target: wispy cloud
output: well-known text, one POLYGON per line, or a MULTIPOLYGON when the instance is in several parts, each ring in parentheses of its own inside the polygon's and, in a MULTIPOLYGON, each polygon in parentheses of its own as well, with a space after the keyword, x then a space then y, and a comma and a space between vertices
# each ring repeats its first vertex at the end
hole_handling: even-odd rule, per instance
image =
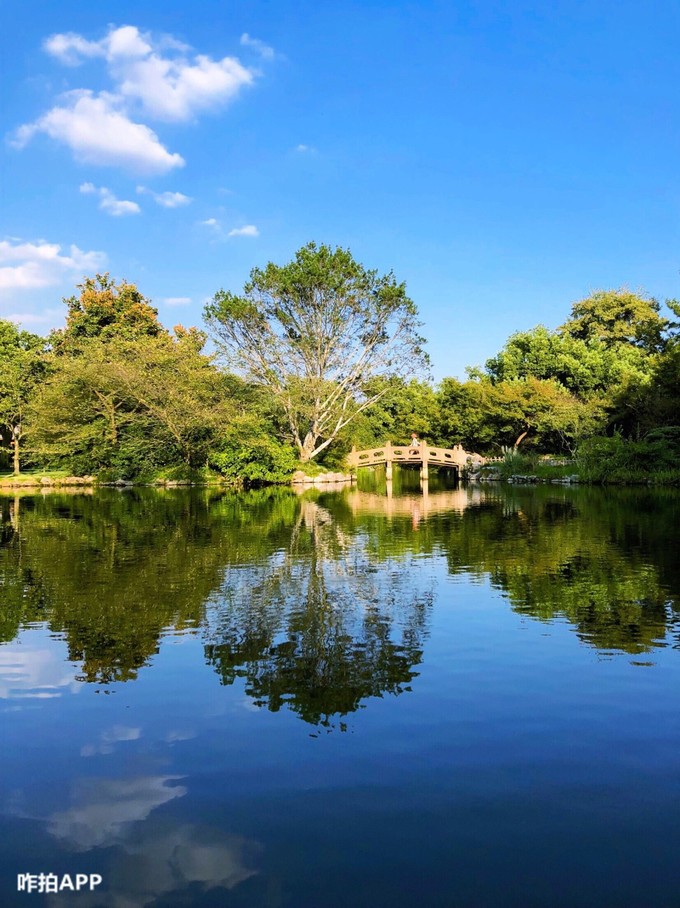
POLYGON ((208 229, 212 232, 215 239, 224 240, 239 237, 247 237, 254 238, 260 235, 259 229, 253 224, 249 224, 239 227, 228 229, 216 217, 212 217, 198 222, 199 225, 208 229))
POLYGON ((141 213, 141 208, 136 202, 118 199, 111 190, 105 187, 101 187, 97 188, 90 182, 81 184, 80 189, 80 193, 98 195, 100 200, 98 207, 106 213, 115 217, 141 213))
POLYGON ((143 194, 151 196, 158 205, 167 208, 176 208, 191 204, 192 198, 178 191, 167 191, 158 193, 144 186, 137 186, 136 190, 138 194, 143 194))
POLYGON ((247 33, 242 33, 240 40, 240 44, 253 49, 264 59, 270 60, 274 59, 275 55, 274 49, 259 39, 253 38, 247 33))
POLYGON ((255 237, 259 236, 259 231, 257 227, 251 224, 238 228, 233 228, 228 232, 227 236, 232 237, 255 237))
MULTIPOLYGON (((185 164, 182 156, 167 149, 153 130, 138 119, 146 117, 167 122, 190 122, 201 113, 221 107, 235 98, 244 87, 252 85, 258 74, 234 57, 215 59, 203 54, 192 54, 190 48, 169 36, 156 39, 133 26, 111 27, 103 39, 92 41, 74 32, 54 34, 44 41, 44 51, 66 66, 75 67, 85 60, 101 59, 113 84, 111 90, 98 92, 83 88, 62 95, 51 109, 34 121, 18 128, 11 139, 15 147, 22 148, 39 132, 67 146, 78 160, 95 164, 126 167, 137 172, 162 173, 185 164)), ((268 56, 264 48, 260 55, 268 56)))
POLYGON ((0 290, 13 290, 38 288, 57 285, 66 277, 77 276, 98 271, 104 266, 106 259, 104 253, 97 251, 84 252, 75 245, 69 247, 68 252, 62 251, 61 245, 39 240, 35 242, 23 242, 13 239, 0 241, 0 290))
POLYGON ((313 154, 317 151, 314 147, 306 144, 298 144, 295 149, 296 152, 303 154, 313 154))
POLYGON ((167 305, 173 307, 178 307, 188 305, 192 302, 190 297, 168 297, 162 301, 167 305))

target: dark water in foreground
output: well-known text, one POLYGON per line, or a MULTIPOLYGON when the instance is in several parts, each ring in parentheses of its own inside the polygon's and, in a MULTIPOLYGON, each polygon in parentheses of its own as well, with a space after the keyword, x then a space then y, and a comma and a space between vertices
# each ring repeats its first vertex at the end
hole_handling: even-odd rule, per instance
POLYGON ((281 490, 224 495, 152 490, 0 498, 0 906, 316 908, 602 906, 680 906, 680 495, 644 491, 541 488, 446 491, 388 499, 363 492, 302 497, 281 490), (16 892, 19 873, 100 874, 104 881, 93 894, 16 892))

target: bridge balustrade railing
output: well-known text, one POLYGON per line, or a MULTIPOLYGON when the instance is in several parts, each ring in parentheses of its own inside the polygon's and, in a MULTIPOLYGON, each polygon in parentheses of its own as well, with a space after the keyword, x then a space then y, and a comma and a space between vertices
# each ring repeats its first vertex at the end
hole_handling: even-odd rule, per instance
POLYGON ((459 467, 464 466, 468 461, 469 456, 460 445, 450 449, 430 445, 422 441, 417 448, 408 444, 402 445, 393 445, 389 442, 383 445, 361 451, 354 449, 348 457, 348 462, 351 467, 370 466, 385 463, 422 463, 427 462, 440 465, 449 465, 459 467))

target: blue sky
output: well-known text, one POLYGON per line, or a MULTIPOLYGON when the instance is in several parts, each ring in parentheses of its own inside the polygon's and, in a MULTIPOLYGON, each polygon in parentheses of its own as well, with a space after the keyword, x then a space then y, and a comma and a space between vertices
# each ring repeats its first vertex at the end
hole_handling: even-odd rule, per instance
POLYGON ((84 275, 104 270, 136 283, 158 308, 164 324, 200 324, 203 304, 219 288, 239 291, 253 266, 286 261, 308 240, 349 247, 359 261, 404 280, 421 313, 436 378, 456 374, 496 353, 512 330, 562 323, 572 303, 595 289, 626 285, 661 298, 680 296, 680 54, 680 4, 673 2, 473 0, 441 2, 263 2, 144 2, 4 0, 0 12, 3 141, 0 147, 0 313, 41 334, 63 323, 62 299, 84 275))

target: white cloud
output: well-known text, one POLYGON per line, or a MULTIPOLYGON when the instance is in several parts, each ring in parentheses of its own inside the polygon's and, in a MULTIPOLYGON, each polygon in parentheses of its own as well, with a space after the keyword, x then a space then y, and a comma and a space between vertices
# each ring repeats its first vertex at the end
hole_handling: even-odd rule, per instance
POLYGON ((254 225, 245 225, 245 226, 233 229, 228 232, 228 237, 255 237, 259 236, 259 229, 254 225))
POLYGON ((240 45, 250 47, 257 51, 263 59, 272 60, 275 56, 275 50, 260 40, 252 37, 247 33, 242 33, 240 40, 240 45))
MULTIPOLYGON (((138 172, 161 173, 185 164, 181 155, 169 151, 151 128, 138 120, 145 116, 171 122, 191 121, 199 113, 221 106, 234 99, 243 88, 252 84, 259 72, 245 66, 235 57, 212 58, 202 54, 192 54, 190 48, 170 36, 155 38, 131 25, 111 29, 101 40, 91 41, 74 32, 52 34, 43 44, 45 51, 64 65, 75 66, 86 60, 101 59, 113 84, 111 90, 97 93, 83 88, 64 94, 51 109, 34 121, 18 128, 11 139, 16 148, 22 148, 39 132, 69 147, 78 161, 107 166, 122 166, 138 172)), ((174 207, 172 200, 158 203, 174 207)))
POLYGON ((41 240, 33 243, 14 240, 0 241, 0 290, 10 290, 39 288, 58 284, 66 277, 96 272, 102 268, 106 260, 104 253, 96 251, 84 252, 74 245, 70 245, 68 253, 62 252, 62 246, 41 240))
POLYGON ((213 218, 211 218, 198 222, 202 226, 206 226, 218 230, 220 229, 220 225, 217 219, 213 218))
POLYGON ((185 60, 170 60, 154 53, 142 59, 126 59, 115 67, 115 77, 118 82, 118 89, 124 97, 138 101, 146 112, 159 119, 169 121, 185 121, 191 119, 196 113, 213 108, 234 98, 242 87, 253 82, 255 74, 240 64, 237 59, 226 57, 216 62, 205 55, 197 55, 191 63, 185 60))
POLYGON ((100 199, 99 208, 111 216, 121 216, 141 213, 141 208, 136 202, 118 199, 111 190, 105 187, 96 188, 92 183, 83 183, 80 187, 81 193, 98 195, 100 199))
POLYGON ((191 298, 187 297, 170 297, 163 300, 166 305, 175 307, 180 306, 189 305, 191 302, 191 298))
POLYGON ((137 193, 149 195, 161 206, 167 208, 175 208, 187 205, 192 201, 191 197, 176 191, 168 191, 157 193, 143 186, 137 186, 137 193))
POLYGON ((139 105, 147 113, 162 120, 175 121, 189 120, 197 113, 229 101, 245 86, 253 83, 256 72, 243 66, 237 58, 226 56, 218 60, 199 54, 189 58, 187 46, 167 36, 157 41, 132 25, 111 29, 101 41, 92 42, 75 33, 56 34, 47 39, 44 45, 46 51, 67 65, 74 65, 86 58, 99 57, 104 58, 118 95, 139 105))
POLYGON ((62 96, 61 102, 33 123, 22 126, 15 134, 14 145, 21 149, 37 133, 45 133, 51 138, 68 146, 78 161, 92 164, 127 167, 138 172, 152 173, 165 172, 186 163, 179 154, 169 152, 150 128, 143 124, 134 122, 117 106, 118 102, 114 96, 104 93, 96 95, 87 90, 78 90, 62 96))
POLYGON ((112 62, 118 59, 134 59, 146 56, 152 52, 152 46, 148 36, 143 36, 135 26, 124 26, 119 28, 111 28, 107 36, 99 43, 103 46, 108 61, 112 62))

